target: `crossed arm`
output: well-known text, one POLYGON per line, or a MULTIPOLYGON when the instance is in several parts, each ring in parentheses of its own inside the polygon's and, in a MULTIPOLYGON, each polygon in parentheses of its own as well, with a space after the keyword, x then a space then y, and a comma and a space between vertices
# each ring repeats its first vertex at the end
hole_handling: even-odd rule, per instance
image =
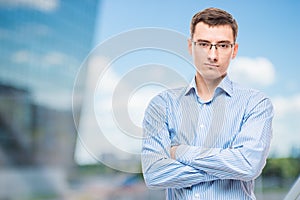
POLYGON ((265 164, 270 142, 272 132, 271 125, 273 114, 272 105, 268 99, 261 100, 245 117, 243 126, 233 142, 231 147, 226 149, 220 148, 207 149, 203 150, 202 146, 192 146, 183 144, 172 147, 168 129, 166 110, 167 105, 162 97, 157 97, 149 106, 146 112, 144 120, 144 135, 142 153, 142 164, 144 176, 146 183, 149 187, 168 188, 185 188, 203 182, 221 179, 233 179, 247 181, 255 179, 261 172, 265 164))

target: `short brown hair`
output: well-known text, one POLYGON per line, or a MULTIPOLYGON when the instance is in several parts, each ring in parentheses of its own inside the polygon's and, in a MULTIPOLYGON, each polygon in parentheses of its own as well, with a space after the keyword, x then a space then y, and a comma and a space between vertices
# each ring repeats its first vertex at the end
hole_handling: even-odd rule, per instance
POLYGON ((201 11, 195 14, 192 19, 191 22, 190 29, 191 37, 192 39, 195 31, 195 26, 200 22, 202 22, 210 26, 229 25, 231 26, 233 32, 234 42, 236 41, 238 30, 238 25, 236 21, 231 14, 223 10, 216 8, 208 8, 206 9, 201 11))

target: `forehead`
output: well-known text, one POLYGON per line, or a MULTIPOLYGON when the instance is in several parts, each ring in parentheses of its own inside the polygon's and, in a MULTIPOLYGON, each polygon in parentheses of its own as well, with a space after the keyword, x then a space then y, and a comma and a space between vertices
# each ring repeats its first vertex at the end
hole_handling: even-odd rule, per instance
POLYGON ((211 42, 222 41, 229 41, 233 42, 234 38, 233 35, 233 31, 230 25, 226 25, 210 26, 202 22, 196 24, 194 33, 193 40, 197 41, 198 40, 206 40, 211 42))

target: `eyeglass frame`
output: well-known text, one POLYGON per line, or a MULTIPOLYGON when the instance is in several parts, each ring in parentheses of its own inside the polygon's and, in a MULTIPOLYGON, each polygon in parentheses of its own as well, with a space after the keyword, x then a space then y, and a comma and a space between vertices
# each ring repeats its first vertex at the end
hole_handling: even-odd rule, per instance
MULTIPOLYGON (((235 44, 235 43, 220 42, 215 44, 205 41, 195 41, 191 40, 191 41, 194 46, 198 46, 196 44, 202 43, 210 45, 209 46, 209 48, 207 49, 206 47, 202 47, 198 45, 200 47, 205 50, 210 50, 211 50, 214 45, 216 51, 217 49, 218 51, 218 45, 221 50, 222 48, 221 49, 220 45, 225 45, 225 44, 230 46, 231 50, 235 44)), ((226 50, 226 49, 222 49, 224 50, 226 50)))

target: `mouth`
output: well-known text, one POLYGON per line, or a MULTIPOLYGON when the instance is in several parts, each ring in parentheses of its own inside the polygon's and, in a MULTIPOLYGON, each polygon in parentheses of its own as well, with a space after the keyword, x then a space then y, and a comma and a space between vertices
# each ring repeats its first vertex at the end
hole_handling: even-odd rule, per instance
POLYGON ((212 68, 217 68, 219 66, 217 64, 205 63, 204 64, 204 65, 209 67, 212 68))

